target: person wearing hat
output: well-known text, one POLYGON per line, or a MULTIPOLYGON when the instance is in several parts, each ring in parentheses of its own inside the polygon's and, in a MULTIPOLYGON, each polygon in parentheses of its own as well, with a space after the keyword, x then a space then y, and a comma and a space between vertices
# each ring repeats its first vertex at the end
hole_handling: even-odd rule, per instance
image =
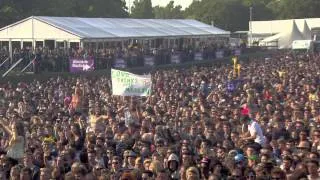
POLYGON ((130 150, 127 156, 127 161, 128 163, 126 168, 130 169, 134 169, 135 165, 135 161, 137 156, 136 153, 131 150, 130 150))
POLYGON ((172 180, 176 180, 180 179, 179 170, 179 159, 177 155, 173 153, 169 155, 167 164, 168 170, 169 168, 170 177, 172 180))
POLYGON ((257 165, 258 157, 257 155, 250 155, 252 156, 248 156, 248 167, 253 168, 257 165))
POLYGON ((204 179, 208 179, 209 178, 210 166, 209 168, 210 163, 210 159, 206 157, 203 157, 200 162, 200 171, 201 177, 206 178, 204 179))
POLYGON ((243 154, 237 154, 234 158, 234 162, 236 166, 236 167, 243 168, 245 164, 245 158, 243 154))
POLYGON ((308 141, 300 141, 297 147, 297 151, 298 149, 297 153, 299 154, 297 154, 300 158, 304 158, 307 154, 308 153, 309 153, 311 146, 310 147, 310 142, 308 141))

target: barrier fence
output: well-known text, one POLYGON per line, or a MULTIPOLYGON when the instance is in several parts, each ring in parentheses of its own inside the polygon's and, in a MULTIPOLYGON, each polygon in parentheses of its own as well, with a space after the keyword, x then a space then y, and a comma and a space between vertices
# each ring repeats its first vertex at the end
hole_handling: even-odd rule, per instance
MULTIPOLYGON (((228 56, 221 59, 213 60, 192 61, 178 64, 174 64, 160 65, 152 67, 149 66, 143 67, 127 68, 128 71, 133 73, 140 74, 148 73, 157 70, 175 68, 179 69, 180 68, 184 68, 182 69, 189 68, 195 66, 206 66, 216 64, 230 64, 232 56, 228 56)), ((78 73, 60 72, 45 72, 47 73, 35 74, 26 74, 23 76, 7 76, 4 78, 0 78, 0 83, 5 83, 10 81, 11 83, 26 82, 30 82, 36 79, 40 81, 44 81, 52 77, 56 77, 58 76, 63 77, 67 77, 78 76, 78 73)), ((244 62, 250 59, 252 60, 256 59, 257 60, 264 59, 267 57, 273 56, 271 55, 278 52, 271 51, 262 51, 258 52, 245 54, 242 54, 239 58, 244 62)), ((105 69, 98 69, 94 71, 86 72, 80 74, 87 77, 95 76, 93 77, 108 75, 110 74, 110 67, 105 69)))
POLYGON ((211 60, 220 59, 227 56, 234 55, 240 56, 242 50, 238 49, 232 50, 224 49, 226 50, 220 49, 222 50, 217 50, 213 53, 205 50, 196 52, 192 51, 179 51, 171 52, 163 50, 160 50, 153 54, 140 55, 138 54, 112 56, 103 56, 71 57, 59 55, 54 56, 54 55, 49 56, 36 54, 36 55, 28 54, 30 55, 18 55, 14 56, 12 61, 10 65, 1 67, 2 70, 6 70, 10 68, 16 62, 22 58, 23 60, 17 64, 13 71, 22 72, 20 71, 25 71, 25 67, 36 57, 36 62, 34 70, 38 70, 38 72, 71 72, 76 73, 97 70, 107 69, 113 67, 122 69, 140 67, 154 67, 162 65, 173 64, 177 64, 195 61, 211 60))

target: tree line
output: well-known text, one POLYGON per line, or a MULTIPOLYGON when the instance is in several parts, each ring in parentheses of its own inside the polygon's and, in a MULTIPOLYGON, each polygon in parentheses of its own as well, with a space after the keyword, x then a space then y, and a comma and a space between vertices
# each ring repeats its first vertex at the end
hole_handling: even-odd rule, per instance
POLYGON ((253 20, 288 19, 295 18, 309 18, 320 17, 320 0, 230 0, 194 0, 190 6, 183 10, 181 6, 174 4, 174 1, 169 2, 166 6, 152 6, 151 0, 134 0, 130 12, 124 0, 47 0, 0 0, 0 23, 1 27, 14 22, 33 15, 50 16, 105 17, 118 17, 147 18, 175 19, 186 18, 199 20, 208 24, 214 23, 214 25, 224 29, 232 31, 248 29, 249 13, 250 6, 252 9, 252 16, 253 20))

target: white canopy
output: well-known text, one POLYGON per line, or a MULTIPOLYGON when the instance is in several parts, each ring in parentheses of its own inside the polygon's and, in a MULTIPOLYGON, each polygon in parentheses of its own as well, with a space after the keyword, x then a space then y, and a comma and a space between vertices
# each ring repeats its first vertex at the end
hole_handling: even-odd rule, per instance
POLYGON ((303 31, 301 32, 304 38, 304 40, 311 40, 312 39, 311 35, 312 37, 312 33, 305 19, 303 27, 303 31))
MULTIPOLYGON (((308 18, 304 19, 294 19, 280 20, 260 21, 252 21, 252 33, 255 34, 260 34, 265 35, 270 34, 268 35, 280 33, 284 31, 286 29, 291 28, 292 20, 295 20, 299 30, 302 32, 304 27, 303 27, 305 22, 306 23, 310 29, 317 28, 319 28, 320 26, 320 18, 308 18)), ((250 21, 249 23, 249 28, 250 26, 250 21)))
POLYGON ((304 40, 304 38, 302 34, 300 32, 294 20, 292 20, 291 28, 288 30, 284 32, 277 34, 273 36, 268 37, 261 41, 267 44, 272 42, 277 41, 278 47, 280 49, 286 49, 291 48, 293 41, 298 40, 304 40))
POLYGON ((108 39, 131 38, 144 38, 167 37, 182 37, 189 36, 193 37, 202 36, 230 35, 230 32, 205 24, 195 20, 169 19, 133 19, 111 18, 90 18, 68 17, 51 17, 37 16, 28 18, 0 29, 0 39, 49 39, 56 40, 61 39, 65 40, 76 39, 80 40, 93 39, 108 39))
POLYGON ((277 41, 278 41, 281 36, 281 33, 278 33, 278 34, 271 36, 268 37, 262 40, 261 42, 266 43, 277 41))

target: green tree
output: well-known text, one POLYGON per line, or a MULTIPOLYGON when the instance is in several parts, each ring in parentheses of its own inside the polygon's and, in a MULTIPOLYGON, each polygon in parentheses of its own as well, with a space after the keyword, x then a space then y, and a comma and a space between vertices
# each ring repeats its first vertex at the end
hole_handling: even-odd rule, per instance
POLYGON ((254 8, 252 9, 253 13, 253 20, 270 20, 275 18, 274 11, 268 7, 268 3, 269 4, 273 1, 271 0, 258 0, 260 1, 254 0, 243 0, 243 4, 249 9, 250 7, 254 8))
POLYGON ((133 7, 131 9, 131 17, 136 18, 145 19, 149 19, 154 18, 154 14, 152 6, 152 4, 151 0, 135 0, 133 3, 133 7))
POLYGON ((174 6, 174 1, 170 1, 165 7, 162 7, 158 6, 154 7, 154 10, 155 18, 160 19, 182 19, 184 17, 183 14, 182 7, 180 5, 176 6, 174 6))
POLYGON ((128 17, 128 14, 126 5, 125 0, 67 0, 21 0, 17 1, 9 0, 0 0, 0 25, 1 27, 33 15, 36 16, 62 16, 95 17, 128 17))
POLYGON ((249 13, 249 9, 244 4, 241 0, 203 0, 201 1, 195 1, 186 9, 185 14, 186 18, 194 18, 201 21, 209 24, 213 21, 216 26, 229 30, 233 31, 241 29, 247 29, 248 27, 249 13))
POLYGON ((268 7, 274 11, 274 13, 278 19, 305 18, 312 18, 319 17, 320 15, 320 10, 319 12, 320 6, 320 1, 318 0, 302 0, 304 1, 298 0, 280 0, 282 1, 276 0, 272 0, 268 5, 268 7))

